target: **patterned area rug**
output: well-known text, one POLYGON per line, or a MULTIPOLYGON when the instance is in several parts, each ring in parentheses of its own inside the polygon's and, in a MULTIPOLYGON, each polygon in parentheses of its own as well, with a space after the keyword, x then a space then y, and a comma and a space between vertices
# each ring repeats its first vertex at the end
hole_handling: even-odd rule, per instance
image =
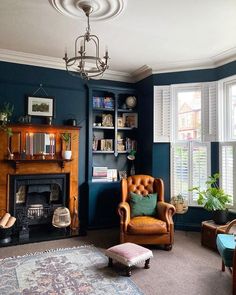
POLYGON ((107 268, 108 261, 107 258, 93 246, 80 246, 82 247, 61 249, 11 258, 0 260, 0 295, 16 295, 20 294, 31 295, 40 295, 44 294, 51 295, 76 295, 81 294, 85 295, 90 294, 98 295, 103 294, 111 295, 115 294, 130 295, 138 295, 143 294, 133 282, 128 278, 118 275, 113 268, 107 268))

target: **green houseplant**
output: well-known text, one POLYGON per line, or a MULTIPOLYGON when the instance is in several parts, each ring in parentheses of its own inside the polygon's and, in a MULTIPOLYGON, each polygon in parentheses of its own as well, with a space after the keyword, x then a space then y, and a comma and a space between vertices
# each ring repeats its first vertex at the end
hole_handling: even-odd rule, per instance
POLYGON ((194 187, 189 191, 194 191, 198 194, 198 198, 197 201, 199 205, 203 205, 204 209, 208 211, 212 211, 213 213, 213 220, 218 224, 225 224, 227 221, 227 204, 231 203, 232 198, 233 197, 225 193, 223 189, 219 187, 218 182, 220 175, 219 173, 216 173, 212 176, 208 176, 209 180, 205 181, 206 186, 206 190, 201 190, 200 187, 194 187))
POLYGON ((62 158, 68 160, 70 160, 72 156, 71 145, 71 134, 67 132, 66 132, 62 134, 61 133, 61 138, 63 142, 64 140, 66 150, 63 150, 62 153, 62 158))
POLYGON ((6 132, 8 136, 12 136, 12 129, 8 127, 7 126, 13 113, 14 107, 15 106, 9 103, 5 102, 0 106, 0 129, 6 132))

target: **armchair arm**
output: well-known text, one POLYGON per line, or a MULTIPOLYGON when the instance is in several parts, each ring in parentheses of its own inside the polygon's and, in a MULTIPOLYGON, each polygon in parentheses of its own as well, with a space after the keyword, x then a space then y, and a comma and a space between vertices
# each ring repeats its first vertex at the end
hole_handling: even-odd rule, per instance
POLYGON ((235 225, 236 225, 236 219, 235 219, 231 221, 227 226, 225 230, 226 233, 229 233, 230 229, 235 225))
POLYGON ((125 202, 121 202, 118 207, 118 213, 120 217, 120 221, 121 229, 124 233, 125 232, 127 231, 127 227, 130 220, 130 207, 129 203, 125 202))
POLYGON ((175 213, 176 211, 175 207, 171 204, 164 202, 158 202, 157 205, 158 218, 166 222, 167 224, 167 228, 168 232, 170 229, 170 225, 172 224, 173 226, 173 221, 172 217, 175 213))

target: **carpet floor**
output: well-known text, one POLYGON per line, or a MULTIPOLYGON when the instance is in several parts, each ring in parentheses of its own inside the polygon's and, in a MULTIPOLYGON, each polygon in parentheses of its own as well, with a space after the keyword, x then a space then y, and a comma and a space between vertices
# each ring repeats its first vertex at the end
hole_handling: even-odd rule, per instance
MULTIPOLYGON (((232 277, 228 271, 221 273, 221 260, 219 255, 215 252, 209 249, 202 247, 200 243, 200 233, 175 231, 175 242, 172 251, 164 251, 157 247, 149 247, 153 252, 154 256, 151 260, 150 269, 144 269, 142 264, 133 268, 131 280, 147 295, 231 295, 232 277)), ((88 236, 52 241, 0 248, 0 258, 23 255, 37 251, 44 251, 50 249, 72 247, 88 244, 92 244, 103 251, 107 248, 116 244, 119 242, 119 233, 118 229, 108 229, 104 230, 88 231, 88 236)), ((124 268, 120 265, 115 263, 113 268, 117 275, 124 275, 124 268)))

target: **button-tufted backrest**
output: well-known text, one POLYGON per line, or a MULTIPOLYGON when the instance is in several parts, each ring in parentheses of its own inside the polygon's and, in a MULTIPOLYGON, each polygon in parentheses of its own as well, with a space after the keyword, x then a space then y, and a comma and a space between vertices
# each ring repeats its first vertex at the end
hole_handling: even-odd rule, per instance
POLYGON ((129 192, 133 192, 144 196, 150 193, 155 193, 155 191, 158 195, 158 201, 164 201, 164 185, 162 179, 153 177, 148 175, 134 175, 132 176, 131 176, 126 179, 122 179, 122 184, 121 182, 122 188, 122 201, 125 202, 129 202, 129 198, 130 196, 129 192))

